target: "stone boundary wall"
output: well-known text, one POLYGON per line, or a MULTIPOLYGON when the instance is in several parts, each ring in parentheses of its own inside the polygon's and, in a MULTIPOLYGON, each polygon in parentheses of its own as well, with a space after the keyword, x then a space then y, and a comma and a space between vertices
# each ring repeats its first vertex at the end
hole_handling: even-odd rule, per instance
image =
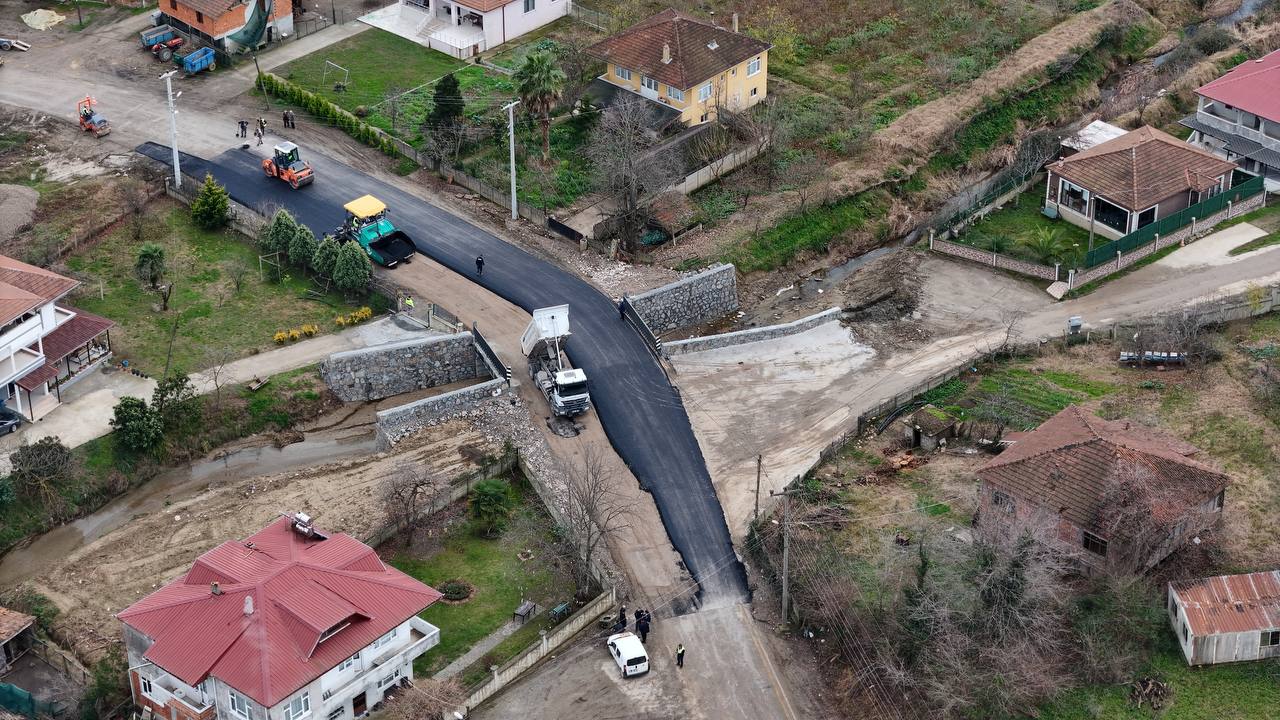
POLYGON ((656 335, 716 319, 738 309, 736 278, 736 268, 731 264, 721 264, 696 274, 634 296, 628 296, 628 300, 656 335))
POLYGON ((320 374, 331 391, 344 402, 377 400, 413 391, 479 377, 492 377, 487 365, 480 356, 470 331, 450 335, 400 341, 332 354, 320 364, 320 374))
POLYGON ((1125 268, 1155 252, 1175 244, 1181 244, 1192 241, 1206 234, 1222 221, 1253 210, 1261 206, 1266 195, 1264 191, 1220 211, 1204 219, 1157 238, 1152 242, 1138 248, 1127 254, 1121 254, 1118 258, 1076 275, 1072 284, 1073 288, 1107 276, 1125 268))
POLYGON ((994 267, 1013 271, 1018 273, 1051 281, 1057 281, 1058 268, 1019 260, 991 251, 982 250, 971 246, 935 238, 930 243, 930 249, 945 254, 970 260, 994 267))
POLYGON ((841 308, 834 307, 819 313, 787 323, 755 328, 667 343, 663 343, 663 351, 667 356, 678 355, 774 339, 801 333, 826 323, 838 320, 842 312, 841 308))
POLYGON ((507 386, 506 380, 492 379, 485 382, 416 401, 376 413, 377 449, 386 450, 405 437, 432 424, 444 417, 480 402, 503 391, 507 386))

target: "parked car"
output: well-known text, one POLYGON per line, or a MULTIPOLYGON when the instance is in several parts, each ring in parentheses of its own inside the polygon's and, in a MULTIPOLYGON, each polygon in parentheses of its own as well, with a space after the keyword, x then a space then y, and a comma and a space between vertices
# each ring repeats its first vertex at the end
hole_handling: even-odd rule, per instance
POLYGON ((0 434, 6 434, 15 432, 24 421, 25 419, 21 414, 5 406, 0 406, 0 434))
POLYGON ((649 669, 649 661, 646 650, 638 637, 629 631, 608 636, 607 645, 624 678, 647 673, 649 669))

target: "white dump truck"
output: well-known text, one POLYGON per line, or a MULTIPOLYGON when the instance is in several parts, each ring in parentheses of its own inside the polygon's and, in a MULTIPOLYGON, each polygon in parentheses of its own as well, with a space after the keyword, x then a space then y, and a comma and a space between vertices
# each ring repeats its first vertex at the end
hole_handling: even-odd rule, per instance
POLYGON ((530 376, 546 398, 554 414, 561 417, 573 417, 584 413, 591 407, 586 375, 582 370, 572 368, 562 348, 570 335, 569 312, 568 304, 534 310, 532 320, 523 333, 521 341, 522 350, 528 359, 530 376))

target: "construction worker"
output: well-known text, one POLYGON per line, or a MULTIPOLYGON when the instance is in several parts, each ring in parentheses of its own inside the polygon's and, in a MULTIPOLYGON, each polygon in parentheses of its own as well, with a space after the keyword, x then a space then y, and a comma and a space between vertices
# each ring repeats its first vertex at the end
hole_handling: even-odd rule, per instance
POLYGON ((411 314, 414 309, 415 305, 414 300, 412 296, 408 296, 405 301, 405 306, 411 314))
POLYGON ((684 659, 685 651, 683 644, 678 644, 676 651, 676 655, 677 665, 678 668, 683 668, 684 659))
POLYGON ((247 133, 248 121, 243 119, 238 121, 239 133, 239 138, 247 138, 247 133))
POLYGON ((282 127, 289 128, 289 113, 287 109, 282 112, 282 127))
POLYGON ((477 276, 482 276, 485 262, 483 256, 481 255, 476 257, 475 261, 477 276))

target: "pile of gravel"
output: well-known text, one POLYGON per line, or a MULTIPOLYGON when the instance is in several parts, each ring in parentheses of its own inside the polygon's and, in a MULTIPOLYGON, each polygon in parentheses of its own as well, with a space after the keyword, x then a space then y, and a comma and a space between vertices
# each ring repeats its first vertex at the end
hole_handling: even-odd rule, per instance
POLYGON ((39 195, 37 191, 32 188, 18 185, 0 184, 0 244, 9 242, 22 230, 29 226, 34 219, 39 195))

